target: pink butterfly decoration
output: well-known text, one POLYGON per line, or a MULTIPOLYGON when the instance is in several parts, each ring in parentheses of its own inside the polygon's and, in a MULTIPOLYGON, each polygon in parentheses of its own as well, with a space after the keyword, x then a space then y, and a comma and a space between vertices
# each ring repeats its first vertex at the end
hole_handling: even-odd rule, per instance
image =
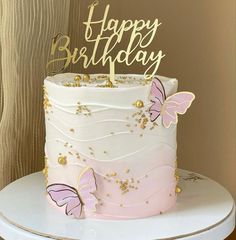
POLYGON ((70 186, 63 184, 52 184, 47 187, 47 191, 51 199, 55 202, 57 206, 61 207, 65 206, 65 211, 66 215, 73 216, 76 218, 82 218, 83 211, 87 211, 92 212, 96 211, 96 205, 98 202, 94 194, 96 190, 96 183, 94 175, 94 172, 92 168, 86 168, 81 174, 79 181, 79 185, 78 190, 70 186))
POLYGON ((150 108, 149 110, 150 114, 150 118, 152 122, 156 120, 159 116, 162 116, 162 121, 165 128, 169 128, 172 123, 177 124, 178 119, 178 115, 176 114, 184 114, 191 105, 192 101, 195 99, 195 95, 193 93, 189 92, 181 92, 174 94, 166 99, 166 95, 165 90, 163 85, 159 79, 155 78, 152 83, 151 90, 151 101, 153 104, 150 108))

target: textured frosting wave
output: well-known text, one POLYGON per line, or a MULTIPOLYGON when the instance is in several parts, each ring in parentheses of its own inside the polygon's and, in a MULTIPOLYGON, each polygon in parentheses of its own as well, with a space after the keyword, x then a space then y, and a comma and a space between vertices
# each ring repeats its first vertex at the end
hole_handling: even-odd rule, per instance
MULTIPOLYGON (((173 206, 176 200, 175 190, 176 184, 175 174, 176 162, 176 126, 174 125, 167 129, 162 126, 160 119, 154 124, 149 120, 148 110, 150 106, 150 82, 144 85, 139 85, 138 82, 142 75, 119 75, 120 79, 127 78, 136 79, 133 84, 118 84, 116 88, 101 88, 93 86, 69 87, 63 86, 64 82, 73 81, 75 74, 68 73, 49 77, 45 80, 45 90, 48 103, 46 107, 46 138, 45 151, 48 169, 48 184, 62 183, 78 188, 78 178, 82 170, 88 166, 94 169, 97 186, 97 190, 95 194, 99 201, 96 213, 86 215, 87 217, 104 218, 137 218, 149 216, 164 212, 173 206), (66 157, 67 161, 65 165, 58 164, 58 159, 61 155, 66 157), (138 109, 133 104, 140 99, 144 104, 144 108, 138 109), (144 119, 148 119, 143 128, 142 124, 144 119)), ((177 80, 159 77, 165 88, 167 96, 174 94, 177 90, 177 80)), ((90 75, 94 80, 101 75, 90 75)))

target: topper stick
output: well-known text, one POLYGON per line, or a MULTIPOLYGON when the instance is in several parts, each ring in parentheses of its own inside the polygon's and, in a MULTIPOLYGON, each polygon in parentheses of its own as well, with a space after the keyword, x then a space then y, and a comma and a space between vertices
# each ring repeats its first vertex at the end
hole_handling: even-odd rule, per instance
POLYGON ((113 85, 115 82, 115 62, 111 60, 110 61, 110 80, 112 83, 113 85))

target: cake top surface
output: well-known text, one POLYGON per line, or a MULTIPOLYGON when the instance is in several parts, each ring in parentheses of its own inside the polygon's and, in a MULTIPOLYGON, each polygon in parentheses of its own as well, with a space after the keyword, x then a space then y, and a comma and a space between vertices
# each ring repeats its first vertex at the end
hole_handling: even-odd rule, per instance
MULTIPOLYGON (((112 87, 110 87, 106 85, 109 80, 109 74, 87 74, 67 73, 62 73, 64 74, 59 74, 52 76, 48 76, 45 80, 56 85, 66 87, 80 87, 99 88, 103 88, 107 89, 114 88, 125 88, 136 87, 136 88, 144 86, 150 85, 152 81, 144 78, 144 75, 134 74, 116 74, 115 76, 115 80, 112 87), (76 79, 77 76, 77 81, 76 79)), ((156 76, 162 81, 163 85, 177 85, 177 80, 173 78, 168 78, 166 77, 156 76)))

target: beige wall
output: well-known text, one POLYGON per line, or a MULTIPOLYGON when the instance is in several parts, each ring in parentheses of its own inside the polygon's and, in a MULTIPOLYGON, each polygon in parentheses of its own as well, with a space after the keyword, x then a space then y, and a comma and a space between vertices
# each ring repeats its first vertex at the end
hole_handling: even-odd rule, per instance
MULTIPOLYGON (((158 32, 157 37, 150 49, 162 49, 166 54, 159 69, 159 74, 179 78, 179 90, 190 90, 196 94, 196 100, 189 112, 179 121, 178 144, 178 158, 180 167, 198 172, 215 179, 229 189, 236 199, 236 77, 235 71, 236 63, 236 57, 235 42, 236 38, 235 11, 235 0, 148 0, 144 1, 136 0, 109 0, 104 1, 96 8, 95 16, 101 16, 107 3, 111 3, 111 14, 114 18, 151 19, 158 17, 163 24, 158 32)), ((117 66, 117 72, 143 72, 144 68, 137 64, 131 67, 117 66)), ((87 13, 86 7, 87 1, 83 0, 81 6, 81 19, 86 19, 87 13)), ((90 68, 87 72, 105 72, 108 67, 104 70, 100 65, 95 68, 90 68)), ((71 68, 76 72, 78 65, 71 68)), ((69 33, 73 36, 73 31, 69 33)))

